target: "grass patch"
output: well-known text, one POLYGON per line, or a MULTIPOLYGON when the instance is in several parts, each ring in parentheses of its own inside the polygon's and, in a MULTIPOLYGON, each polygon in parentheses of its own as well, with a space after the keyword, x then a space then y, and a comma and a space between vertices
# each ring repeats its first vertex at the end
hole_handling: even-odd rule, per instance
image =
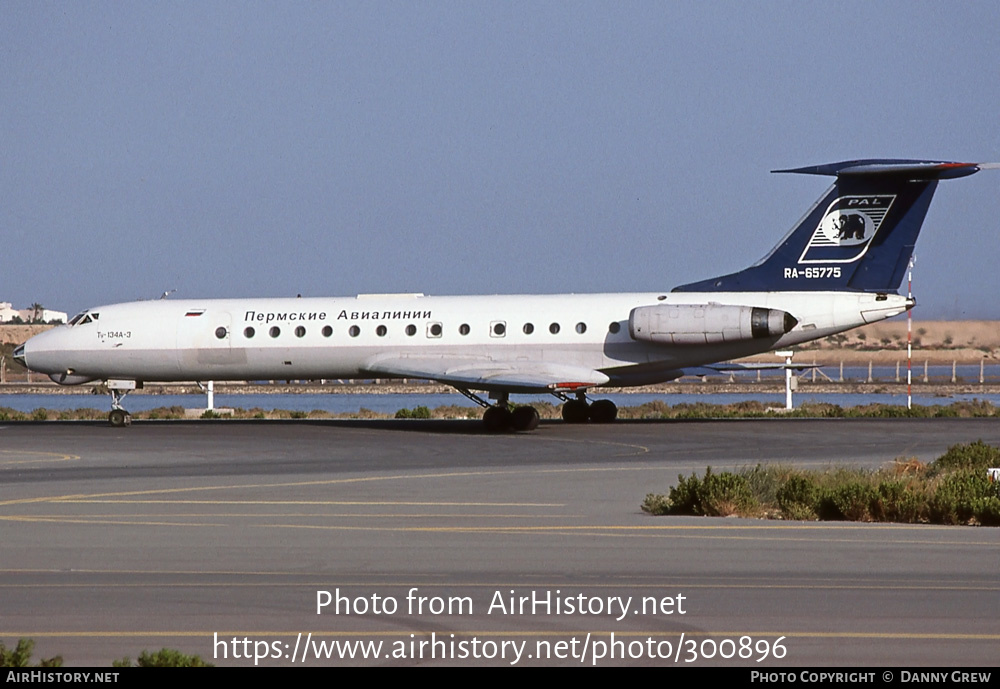
POLYGON ((738 516, 796 520, 823 520, 981 525, 1000 526, 1000 483, 990 483, 985 468, 1000 465, 1000 449, 978 441, 951 447, 943 456, 927 465, 914 459, 899 460, 879 469, 837 468, 818 471, 803 470, 781 465, 761 465, 736 471, 715 472, 709 466, 703 477, 679 475, 677 485, 665 494, 648 494, 642 504, 643 511, 656 515, 738 516))
MULTIPOLYGON (((976 400, 955 402, 949 405, 916 406, 909 410, 899 405, 872 404, 846 408, 830 403, 806 403, 790 411, 775 408, 772 404, 752 400, 722 405, 697 402, 670 405, 664 400, 656 400, 633 407, 621 407, 617 416, 621 419, 675 419, 680 420, 754 418, 939 418, 952 417, 973 418, 1000 417, 1000 410, 987 401, 976 400)), ((316 410, 310 412, 275 409, 269 411, 258 408, 247 410, 238 408, 224 418, 241 419, 452 419, 480 418, 480 408, 455 405, 444 405, 432 409, 421 405, 414 408, 385 413, 363 408, 356 412, 338 413, 316 410)), ((41 408, 27 413, 0 406, 0 421, 94 420, 107 418, 107 412, 91 408, 57 411, 41 408)), ((183 406, 170 406, 132 414, 133 419, 182 419, 185 414, 183 406)), ((542 419, 561 419, 561 406, 545 402, 532 402, 542 419)), ((206 419, 221 418, 214 412, 201 416, 206 419)))

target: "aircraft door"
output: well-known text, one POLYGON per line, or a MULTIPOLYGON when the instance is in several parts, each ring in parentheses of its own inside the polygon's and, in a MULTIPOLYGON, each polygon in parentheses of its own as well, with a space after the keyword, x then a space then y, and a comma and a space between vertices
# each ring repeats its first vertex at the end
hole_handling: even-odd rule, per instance
POLYGON ((182 371, 191 371, 193 377, 203 377, 212 373, 213 369, 229 364, 242 363, 234 360, 232 342, 234 335, 232 331, 232 318, 230 312, 192 309, 187 311, 180 321, 177 334, 178 363, 182 371))

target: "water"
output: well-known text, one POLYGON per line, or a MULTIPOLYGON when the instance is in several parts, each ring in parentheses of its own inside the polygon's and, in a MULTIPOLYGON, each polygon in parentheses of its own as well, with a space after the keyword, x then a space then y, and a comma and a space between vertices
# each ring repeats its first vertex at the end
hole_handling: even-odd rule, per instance
MULTIPOLYGON (((460 394, 264 394, 235 395, 215 393, 215 407, 261 408, 267 411, 275 409, 306 412, 316 410, 334 413, 356 413, 363 408, 379 413, 392 414, 403 408, 411 409, 418 406, 435 407, 449 405, 473 408, 475 404, 460 394)), ((662 401, 671 406, 684 403, 730 404, 754 400, 778 407, 784 407, 784 393, 719 393, 697 394, 682 393, 652 394, 595 394, 592 399, 610 399, 620 407, 636 406, 653 401, 662 401)), ((39 408, 61 411, 88 408, 106 411, 110 409, 110 396, 56 394, 0 394, 0 406, 27 413, 39 408)), ((799 407, 803 402, 828 403, 849 407, 878 403, 906 406, 906 395, 878 393, 862 394, 828 394, 796 393, 793 397, 794 406, 799 407)), ((125 399, 124 406, 132 412, 146 411, 160 407, 180 406, 186 408, 205 408, 207 398, 203 395, 170 395, 132 394, 125 399)), ((1000 407, 1000 394, 963 394, 950 396, 914 395, 914 405, 947 405, 957 401, 985 400, 1000 407)), ((511 398, 516 403, 548 402, 557 404, 559 400, 549 395, 516 395, 511 398)))
MULTIPOLYGON (((876 382, 906 382, 906 362, 902 361, 898 371, 899 378, 896 377, 897 370, 895 365, 887 366, 872 366, 872 379, 876 382)), ((977 363, 972 365, 964 364, 955 366, 956 381, 960 383, 980 383, 980 367, 977 363)), ((926 367, 927 381, 941 383, 951 383, 953 370, 951 365, 931 365, 926 367)), ((843 378, 845 382, 865 382, 868 378, 868 366, 848 366, 844 365, 843 370, 843 378)), ((1000 383, 1000 364, 985 364, 982 369, 983 383, 1000 383)), ((912 368, 912 381, 917 382, 924 379, 925 367, 923 362, 914 361, 912 368)), ((840 367, 829 365, 818 370, 834 381, 840 381, 840 367)), ((801 376, 810 381, 812 373, 806 370, 801 376)), ((826 380, 818 371, 816 377, 817 382, 826 380)), ((748 375, 744 373, 739 376, 745 380, 748 375)), ((810 363, 803 358, 799 363, 810 363)))

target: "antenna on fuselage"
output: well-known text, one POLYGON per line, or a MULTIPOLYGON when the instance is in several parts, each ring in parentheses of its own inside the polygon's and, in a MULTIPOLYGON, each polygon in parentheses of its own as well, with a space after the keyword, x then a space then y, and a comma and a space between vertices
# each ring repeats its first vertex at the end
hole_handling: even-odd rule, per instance
POLYGON ((176 289, 170 289, 172 290, 164 291, 159 298, 161 300, 167 299, 168 296, 173 293, 177 291, 176 289))

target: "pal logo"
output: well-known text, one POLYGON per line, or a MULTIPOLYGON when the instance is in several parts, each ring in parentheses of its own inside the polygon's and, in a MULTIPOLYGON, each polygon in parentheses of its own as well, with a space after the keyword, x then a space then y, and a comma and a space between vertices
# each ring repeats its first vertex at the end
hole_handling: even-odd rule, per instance
POLYGON ((841 196, 830 204, 799 259, 799 264, 828 263, 849 263, 859 260, 866 252, 872 240, 878 231, 896 195, 841 196))

